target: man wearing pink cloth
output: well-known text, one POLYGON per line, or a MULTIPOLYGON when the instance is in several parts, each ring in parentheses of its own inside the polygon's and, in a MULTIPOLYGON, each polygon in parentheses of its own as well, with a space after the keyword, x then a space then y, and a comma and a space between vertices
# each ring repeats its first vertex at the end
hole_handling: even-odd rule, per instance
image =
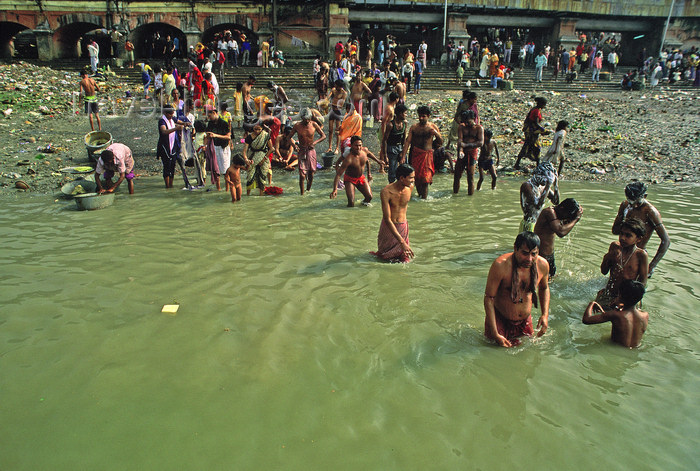
POLYGON ((134 190, 133 180, 135 176, 133 171, 134 165, 134 160, 130 148, 123 144, 117 143, 113 143, 102 151, 96 165, 95 174, 95 180, 99 194, 114 192, 126 178, 130 195, 133 194, 134 190), (100 179, 100 175, 104 175, 106 188, 103 188, 100 179), (112 183, 112 179, 118 172, 119 178, 116 183, 112 183))
POLYGON ((316 122, 312 120, 313 114, 309 108, 303 108, 300 113, 301 121, 296 123, 293 127, 293 131, 289 137, 291 139, 296 133, 299 137, 299 152, 298 157, 299 181, 300 191, 303 196, 306 182, 306 191, 309 191, 313 182, 313 177, 317 167, 315 145, 325 140, 326 136, 322 129, 316 122), (320 135, 319 139, 314 140, 315 132, 320 135))
POLYGON ((378 243, 378 250, 370 253, 386 260, 405 263, 415 256, 409 244, 409 230, 406 218, 407 206, 415 181, 415 173, 413 168, 406 163, 399 165, 396 171, 397 180, 383 188, 380 194, 383 216, 377 239, 378 243))

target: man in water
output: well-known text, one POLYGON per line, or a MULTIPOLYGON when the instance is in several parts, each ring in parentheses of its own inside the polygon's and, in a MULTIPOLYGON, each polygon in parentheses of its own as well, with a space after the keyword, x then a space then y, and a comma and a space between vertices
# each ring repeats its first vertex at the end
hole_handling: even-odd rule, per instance
POLYGON ((543 208, 547 198, 557 205, 559 196, 550 189, 552 185, 556 183, 556 174, 551 163, 547 162, 538 165, 533 173, 532 177, 521 185, 520 191, 521 203, 521 208, 523 212, 523 219, 520 225, 520 231, 533 231, 539 215, 543 208))
POLYGON ((301 121, 296 123, 289 138, 291 139, 297 133, 299 137, 299 150, 298 157, 299 179, 300 191, 303 196, 304 192, 304 182, 308 179, 306 186, 306 191, 310 191, 313 181, 314 174, 316 170, 317 164, 315 145, 323 141, 327 137, 322 129, 313 119, 313 115, 309 108, 303 108, 300 113, 301 121), (317 131, 320 136, 318 140, 314 140, 314 136, 317 131))
POLYGON ((642 182, 636 181, 627 185, 625 189, 626 201, 622 202, 612 227, 612 233, 616 235, 620 234, 621 225, 624 219, 631 217, 637 218, 643 222, 646 233, 636 245, 641 249, 645 249, 653 233, 656 232, 661 241, 656 253, 649 265, 648 272, 650 278, 656 266, 668 249, 670 245, 670 239, 661 219, 659 211, 650 203, 646 200, 647 194, 647 185, 642 182))
POLYGON ((329 99, 331 107, 328 117, 329 133, 329 146, 327 152, 332 153, 336 153, 339 149, 339 132, 341 121, 343 117, 343 110, 347 97, 347 92, 345 89, 343 80, 337 79, 334 84, 334 87, 331 91, 329 99), (334 136, 336 141, 336 150, 332 149, 334 136))
POLYGON ((98 130, 101 130, 101 123, 98 111, 98 105, 96 97, 96 91, 100 91, 98 86, 94 79, 89 77, 87 71, 83 70, 81 74, 82 79, 79 86, 79 93, 84 96, 83 99, 84 100, 85 112, 88 116, 92 131, 94 131, 93 116, 94 115, 97 121, 98 126, 98 130))
POLYGON ((369 206, 372 199, 371 189, 363 174, 364 169, 370 158, 376 162, 382 167, 383 165, 372 153, 362 146, 362 138, 359 136, 354 136, 350 138, 350 149, 348 154, 344 156, 341 164, 337 169, 335 178, 333 184, 333 190, 330 195, 331 200, 336 197, 338 184, 342 175, 348 201, 348 207, 354 207, 355 195, 355 187, 365 196, 362 205, 369 206))
POLYGON ((378 250, 371 253, 385 260, 394 261, 405 263, 415 256, 409 244, 409 230, 406 218, 407 205, 410 198, 415 179, 415 172, 411 166, 405 163, 398 166, 396 172, 397 180, 383 188, 380 194, 383 216, 377 239, 378 245, 378 250))
POLYGON ((550 279, 555 275, 556 271, 554 252, 554 238, 555 234, 560 238, 566 236, 574 227, 580 219, 582 215, 583 209, 574 198, 567 198, 559 204, 553 207, 548 207, 541 212, 534 227, 534 233, 539 237, 541 242, 539 255, 545 259, 549 265, 549 275, 550 279))
POLYGON ((438 128, 434 123, 429 122, 430 110, 427 106, 420 106, 417 111, 419 118, 419 122, 413 125, 410 129, 403 148, 400 162, 404 162, 409 148, 411 148, 409 162, 415 169, 415 182, 417 191, 422 199, 426 199, 428 194, 428 187, 432 182, 433 176, 435 172, 433 157, 433 151, 434 141, 437 141, 438 148, 442 142, 442 137, 438 128))
POLYGON ((458 157, 455 168, 453 187, 453 193, 457 194, 459 192, 461 176, 466 168, 468 181, 468 195, 473 195, 474 191, 474 177, 475 165, 478 159, 480 150, 484 143, 484 130, 482 126, 476 123, 476 114, 471 110, 466 110, 460 115, 461 123, 458 129, 458 157))
POLYGON ((396 181, 396 173, 405 140, 407 128, 406 116, 407 108, 405 105, 401 104, 396 106, 394 113, 394 119, 388 122, 381 140, 380 160, 383 162, 388 162, 389 169, 388 174, 389 183, 396 181))
POLYGON ((485 335, 505 348, 520 344, 518 337, 525 335, 532 336, 533 330, 531 311, 533 305, 537 307, 539 297, 541 315, 537 324, 539 337, 545 333, 548 327, 550 293, 548 285, 548 262, 539 255, 540 238, 532 232, 521 232, 517 237, 514 244, 514 252, 499 256, 493 263, 489 271, 484 297, 485 319, 485 335))

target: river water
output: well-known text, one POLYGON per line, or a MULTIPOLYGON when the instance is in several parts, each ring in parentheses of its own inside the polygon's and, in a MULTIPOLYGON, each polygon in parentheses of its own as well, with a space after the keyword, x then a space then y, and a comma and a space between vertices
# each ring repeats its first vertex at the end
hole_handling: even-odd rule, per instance
MULTIPOLYGON (((372 257, 381 216, 378 193, 385 179, 377 176, 375 206, 347 209, 344 193, 329 201, 331 174, 320 173, 312 192, 300 198, 294 175, 274 175, 285 194, 278 197, 248 197, 233 206, 225 193, 164 190, 160 178, 138 178, 134 197, 120 192, 113 206, 100 211, 78 212, 72 202, 32 196, 0 204, 0 307, 0 470, 108 470, 509 469, 696 469, 700 450, 700 365, 698 361, 700 261, 700 189, 688 187, 652 187, 649 198, 661 211, 673 244, 650 281, 643 305, 652 318, 640 349, 629 350, 610 343, 610 325, 585 326, 580 321, 585 305, 606 282, 598 268, 611 240, 610 228, 624 191, 618 186, 563 182, 562 196, 575 196, 585 208, 582 220, 569 236, 555 242, 559 274, 552 283, 550 329, 544 337, 511 349, 500 349, 483 339, 483 293, 490 262, 511 249, 520 218, 517 179, 499 181, 498 190, 452 196, 450 176, 437 175, 428 201, 411 200, 408 212, 415 260, 407 265, 382 263, 372 257), (160 313, 163 304, 179 303, 176 315, 160 313)), ((653 236, 649 248, 655 252, 659 238, 653 236)))

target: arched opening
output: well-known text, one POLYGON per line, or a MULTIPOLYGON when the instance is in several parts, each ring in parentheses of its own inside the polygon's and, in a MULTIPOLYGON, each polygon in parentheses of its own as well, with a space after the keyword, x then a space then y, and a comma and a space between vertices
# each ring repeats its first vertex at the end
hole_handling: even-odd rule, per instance
POLYGON ((251 46, 251 57, 254 57, 258 50, 258 35, 251 30, 241 25, 232 23, 223 23, 214 26, 204 31, 202 35, 202 43, 210 47, 212 47, 211 43, 218 40, 222 36, 228 33, 239 43, 240 48, 242 41, 241 37, 243 34, 251 46))
POLYGON ((36 40, 32 30, 21 24, 12 22, 0 22, 0 56, 4 58, 9 58, 13 57, 22 58, 37 58, 36 40), (12 45, 10 42, 12 39, 12 45))
POLYGON ((53 37, 56 50, 56 57, 61 58, 69 58, 88 57, 87 46, 91 40, 95 40, 99 47, 99 57, 109 57, 111 44, 107 31, 96 24, 84 22, 66 24, 56 29, 53 37))
POLYGON ((135 56, 149 59, 162 60, 165 58, 165 50, 168 40, 168 36, 174 42, 177 48, 173 56, 175 58, 186 56, 187 46, 187 39, 185 34, 179 29, 167 23, 150 23, 139 26, 132 30, 129 36, 135 48, 135 56))

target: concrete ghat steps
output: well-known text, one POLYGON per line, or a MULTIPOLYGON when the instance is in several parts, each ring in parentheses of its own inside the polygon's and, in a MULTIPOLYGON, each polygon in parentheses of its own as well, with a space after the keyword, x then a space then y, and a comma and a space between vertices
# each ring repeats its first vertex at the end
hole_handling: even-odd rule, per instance
MULTIPOLYGON (((245 82, 251 73, 257 80, 256 90, 265 90, 267 82, 271 80, 289 91, 296 89, 312 89, 314 85, 311 62, 295 62, 289 61, 284 68, 275 68, 243 67, 226 69, 225 82, 219 86, 227 94, 233 93, 236 82, 245 82)), ((590 72, 588 71, 579 79, 572 83, 566 83, 562 77, 555 81, 551 78, 552 70, 545 70, 542 84, 534 81, 535 72, 533 68, 526 68, 522 71, 516 70, 514 80, 516 90, 535 92, 546 90, 550 91, 579 93, 598 92, 611 92, 620 90, 619 80, 632 68, 619 68, 610 82, 590 82, 590 72)), ((457 84, 454 72, 443 66, 428 66, 423 75, 422 88, 425 92, 443 90, 463 90, 466 86, 466 81, 470 79, 473 90, 494 91, 488 80, 481 80, 481 87, 476 89, 475 68, 466 71, 462 84, 457 84)), ((115 72, 124 79, 126 83, 136 89, 141 86, 141 78, 139 69, 115 68, 115 72)), ((67 70, 80 70, 87 64, 83 61, 75 59, 58 62, 50 65, 67 70)), ((671 85, 670 89, 695 90, 689 83, 671 85)), ((184 62, 177 65, 182 68, 186 67, 184 62)))

